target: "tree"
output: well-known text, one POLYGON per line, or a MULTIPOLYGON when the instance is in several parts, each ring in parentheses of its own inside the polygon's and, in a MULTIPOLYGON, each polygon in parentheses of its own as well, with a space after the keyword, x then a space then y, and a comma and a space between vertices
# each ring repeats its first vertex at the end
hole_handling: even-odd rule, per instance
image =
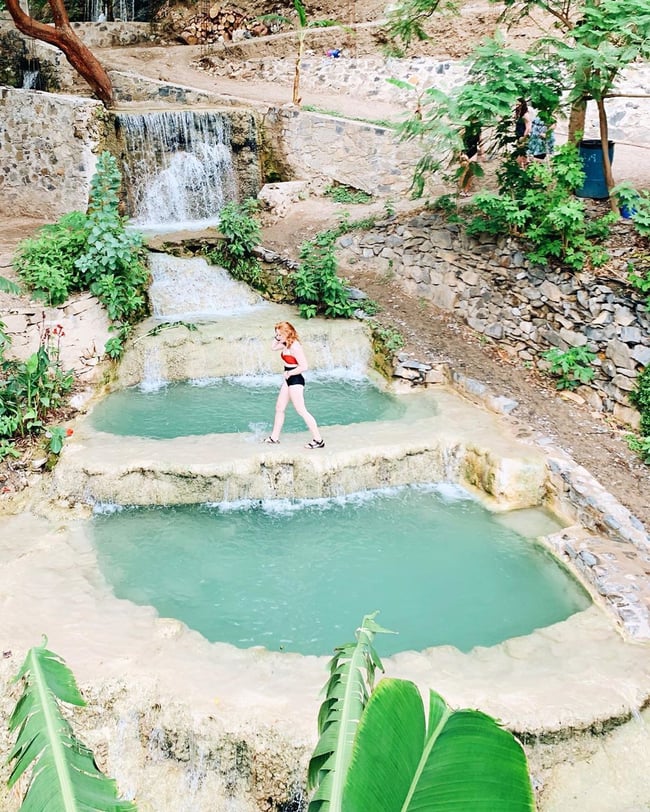
MULTIPOLYGON (((531 58, 545 57, 549 50, 558 57, 567 77, 566 89, 571 106, 569 122, 569 140, 575 142, 584 130, 586 105, 588 100, 594 100, 597 105, 605 182, 611 193, 614 183, 608 147, 609 138, 606 99, 615 95, 615 85, 623 70, 634 62, 650 59, 650 7, 646 0, 505 0, 506 9, 502 18, 511 23, 531 14, 534 9, 541 9, 553 17, 560 35, 542 37, 538 47, 529 52, 531 58)), ((612 198, 612 209, 616 210, 616 201, 612 198)))
POLYGON ((97 97, 107 107, 113 106, 113 89, 112 84, 104 68, 93 54, 77 36, 71 26, 63 0, 48 0, 54 22, 54 27, 36 20, 22 9, 19 0, 5 0, 6 6, 18 30, 26 35, 53 45, 62 51, 73 68, 86 80, 97 97))
MULTIPOLYGON (((301 65, 304 52, 304 43, 307 30, 313 28, 331 27, 341 25, 337 21, 328 19, 324 20, 308 20, 306 9, 301 0, 293 0, 293 4, 298 17, 298 24, 296 28, 298 35, 298 50, 296 55, 292 98, 293 104, 299 105, 301 101, 299 86, 300 88, 301 65)), ((269 14, 259 17, 264 22, 269 23, 278 22, 284 24, 291 24, 291 20, 282 15, 274 14, 269 14)))

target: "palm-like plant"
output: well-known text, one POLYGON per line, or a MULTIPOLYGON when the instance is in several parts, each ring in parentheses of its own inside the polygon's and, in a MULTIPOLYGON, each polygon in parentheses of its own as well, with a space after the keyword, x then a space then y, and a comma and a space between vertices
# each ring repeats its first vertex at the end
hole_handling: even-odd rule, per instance
POLYGON ((14 681, 24 680, 24 691, 9 720, 10 732, 18 731, 17 738, 8 760, 15 762, 8 783, 10 789, 30 767, 31 775, 20 812, 81 812, 88 809, 97 812, 136 812, 136 806, 131 802, 119 800, 115 781, 104 775, 96 766, 92 752, 76 738, 70 724, 62 715, 58 701, 78 706, 86 705, 72 673, 60 657, 46 648, 47 642, 44 638, 43 645, 30 649, 22 666, 14 681))
POLYGON ((366 617, 357 635, 357 643, 341 648, 331 663, 331 672, 319 718, 320 738, 309 765, 309 785, 318 787, 309 806, 309 812, 397 812, 469 810, 475 812, 533 812, 535 807, 525 754, 518 741, 492 718, 477 710, 452 710, 437 693, 430 690, 428 720, 425 715, 421 694, 414 683, 398 679, 382 679, 372 691, 372 677, 381 663, 372 646, 373 633, 379 630, 371 615, 366 617), (364 681, 364 666, 368 679, 364 681))

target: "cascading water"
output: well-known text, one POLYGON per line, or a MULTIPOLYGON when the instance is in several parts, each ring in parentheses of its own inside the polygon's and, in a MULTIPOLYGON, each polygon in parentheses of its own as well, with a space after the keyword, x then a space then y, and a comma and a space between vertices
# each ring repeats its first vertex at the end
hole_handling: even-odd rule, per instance
POLYGON ((36 89, 38 81, 39 75, 39 70, 26 70, 23 72, 23 76, 22 87, 25 89, 36 89))
POLYGON ((112 20, 117 21, 131 21, 135 20, 135 0, 115 0, 111 3, 104 0, 86 0, 85 9, 85 19, 92 22, 104 22, 107 18, 107 9, 111 11, 112 20))
POLYGON ((128 208, 133 224, 144 229, 166 231, 187 228, 200 228, 218 223, 218 215, 224 204, 237 199, 237 182, 232 160, 230 123, 223 114, 212 111, 161 111, 144 113, 121 113, 116 116, 116 126, 123 132, 125 145, 124 174, 129 191, 128 208))
POLYGON ((218 316, 238 314, 263 305, 263 299, 244 284, 233 279, 223 268, 209 265, 205 259, 199 257, 184 259, 165 254, 150 253, 149 264, 152 276, 149 294, 153 314, 156 318, 166 321, 203 319, 208 320, 218 316))

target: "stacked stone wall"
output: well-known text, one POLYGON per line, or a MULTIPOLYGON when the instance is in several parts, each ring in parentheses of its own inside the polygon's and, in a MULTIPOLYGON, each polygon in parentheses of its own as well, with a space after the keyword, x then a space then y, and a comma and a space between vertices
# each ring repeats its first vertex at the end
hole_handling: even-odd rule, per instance
POLYGON ((531 264, 513 240, 487 238, 481 241, 467 237, 459 226, 448 224, 439 214, 421 213, 404 219, 392 218, 379 224, 371 231, 357 235, 346 235, 339 240, 343 262, 367 265, 379 273, 392 272, 398 275, 409 294, 429 300, 444 310, 452 311, 471 328, 507 348, 520 362, 545 367, 541 354, 554 346, 562 350, 584 345, 596 353, 594 381, 575 390, 595 410, 611 413, 623 423, 638 426, 639 414, 628 401, 637 375, 650 361, 650 316, 643 297, 621 282, 600 278, 590 270, 574 273, 531 264))
POLYGON ((103 105, 93 100, 19 89, 0 88, 0 119, 3 123, 0 145, 0 209, 7 214, 55 219, 62 214, 77 209, 86 210, 89 186, 95 168, 97 157, 104 130, 103 105))

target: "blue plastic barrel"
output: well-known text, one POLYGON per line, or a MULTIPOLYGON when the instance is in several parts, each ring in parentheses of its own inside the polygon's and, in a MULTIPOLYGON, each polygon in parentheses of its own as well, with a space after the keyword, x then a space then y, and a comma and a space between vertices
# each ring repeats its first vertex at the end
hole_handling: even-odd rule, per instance
MULTIPOLYGON (((601 140, 582 140, 579 144, 578 148, 585 174, 585 179, 582 187, 574 192, 578 197, 598 199, 605 199, 609 197, 609 193, 605 178, 602 161, 603 156, 601 140)), ((613 162, 614 152, 614 142, 608 141, 608 150, 610 163, 613 162)))

